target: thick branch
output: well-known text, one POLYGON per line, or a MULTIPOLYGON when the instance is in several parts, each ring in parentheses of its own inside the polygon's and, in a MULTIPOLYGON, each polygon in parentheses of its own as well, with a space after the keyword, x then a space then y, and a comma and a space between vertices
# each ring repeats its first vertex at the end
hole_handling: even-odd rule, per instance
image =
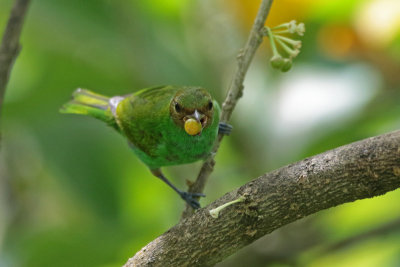
MULTIPOLYGON (((237 102, 243 93, 243 84, 247 71, 254 56, 263 39, 262 31, 271 7, 273 0, 263 0, 259 8, 256 18, 245 46, 238 55, 238 65, 230 84, 227 96, 222 106, 222 110, 220 118, 221 122, 228 122, 237 103, 237 102)), ((217 151, 223 138, 223 134, 220 134, 214 145, 210 155, 203 164, 196 180, 193 184, 189 186, 189 192, 203 192, 206 183, 209 176, 212 172, 215 164, 214 158, 217 151)), ((193 214, 192 208, 188 205, 182 215, 182 218, 186 218, 193 214)))
POLYGON ((268 173, 225 195, 205 208, 201 209, 192 216, 184 220, 150 243, 129 260, 125 266, 211 266, 259 238, 289 223, 319 211, 344 203, 380 195, 400 187, 400 130, 391 133, 367 139, 338 148, 298 162, 268 173), (209 210, 240 197, 244 196, 246 200, 223 209, 218 218, 210 217, 209 210))
POLYGON ((18 55, 20 49, 19 40, 21 32, 24 19, 30 0, 16 0, 13 7, 5 30, 0 48, 0 118, 1 116, 1 111, 5 93, 6 88, 11 70, 13 64, 15 60, 18 55))

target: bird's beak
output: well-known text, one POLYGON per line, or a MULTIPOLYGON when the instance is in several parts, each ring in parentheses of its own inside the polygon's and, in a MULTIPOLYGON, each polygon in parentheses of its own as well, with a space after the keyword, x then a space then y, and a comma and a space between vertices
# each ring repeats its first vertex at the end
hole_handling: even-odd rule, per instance
POLYGON ((204 116, 204 114, 202 114, 196 110, 194 110, 196 111, 185 120, 184 128, 187 134, 194 136, 195 135, 200 135, 203 128, 203 124, 201 123, 205 120, 202 120, 204 116))
POLYGON ((201 115, 196 109, 192 116, 199 122, 200 122, 201 116, 201 115))

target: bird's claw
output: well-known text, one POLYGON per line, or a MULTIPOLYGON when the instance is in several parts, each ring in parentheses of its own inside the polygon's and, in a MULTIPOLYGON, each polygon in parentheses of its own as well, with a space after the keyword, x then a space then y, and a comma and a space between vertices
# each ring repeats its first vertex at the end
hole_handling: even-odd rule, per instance
POLYGON ((232 125, 228 124, 229 123, 220 122, 219 124, 218 133, 226 135, 230 135, 231 132, 233 128, 232 125))
POLYGON ((180 193, 181 198, 187 202, 193 209, 198 209, 200 208, 200 204, 196 198, 203 197, 205 197, 205 195, 201 193, 182 192, 181 192, 180 193))

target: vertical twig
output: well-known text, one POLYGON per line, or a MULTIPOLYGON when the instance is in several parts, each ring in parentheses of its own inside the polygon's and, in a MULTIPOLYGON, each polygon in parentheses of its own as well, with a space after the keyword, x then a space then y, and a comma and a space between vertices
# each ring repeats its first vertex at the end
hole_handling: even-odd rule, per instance
MULTIPOLYGON (((30 2, 30 0, 15 0, 13 7, 10 14, 4 33, 0 47, 0 149, 1 147, 1 117, 6 87, 8 82, 12 67, 17 57, 20 50, 19 40, 25 15, 30 2)), ((6 195, 6 199, 11 186, 8 180, 4 154, 0 154, 0 188, 1 194, 6 195)), ((2 246, 3 240, 0 238, 0 247, 2 246)), ((8 227, 8 219, 4 227, 8 227)), ((6 215, 4 213, 0 215, 6 215)))
MULTIPOLYGON (((243 84, 247 71, 256 51, 262 42, 263 40, 262 30, 270 10, 273 0, 263 0, 260 6, 249 36, 245 46, 240 52, 238 56, 238 65, 229 87, 228 93, 222 107, 222 111, 220 119, 221 122, 228 122, 237 103, 237 102, 243 93, 243 84)), ((189 186, 189 192, 194 192, 203 193, 205 185, 209 176, 212 172, 215 164, 214 158, 217 151, 223 138, 223 134, 220 134, 214 145, 210 155, 203 164, 196 180, 193 184, 189 186)), ((186 218, 193 214, 193 209, 187 205, 182 215, 182 219, 186 218)))
POLYGON ((30 2, 30 0, 15 0, 10 16, 5 29, 0 48, 0 121, 1 119, 1 113, 4 100, 5 92, 13 64, 15 61, 21 48, 20 47, 19 40, 25 16, 27 10, 30 2))

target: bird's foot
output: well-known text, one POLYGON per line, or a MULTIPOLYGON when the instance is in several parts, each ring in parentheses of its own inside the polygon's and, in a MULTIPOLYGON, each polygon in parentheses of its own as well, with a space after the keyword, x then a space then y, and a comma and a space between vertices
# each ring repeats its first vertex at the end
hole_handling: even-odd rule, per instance
POLYGON ((187 202, 193 209, 197 209, 200 208, 200 204, 196 198, 203 197, 205 197, 205 195, 201 193, 182 192, 181 192, 179 193, 181 197, 181 198, 187 202))
POLYGON ((229 123, 220 122, 219 124, 218 133, 226 135, 230 135, 231 132, 233 128, 232 125, 228 124, 229 123))

